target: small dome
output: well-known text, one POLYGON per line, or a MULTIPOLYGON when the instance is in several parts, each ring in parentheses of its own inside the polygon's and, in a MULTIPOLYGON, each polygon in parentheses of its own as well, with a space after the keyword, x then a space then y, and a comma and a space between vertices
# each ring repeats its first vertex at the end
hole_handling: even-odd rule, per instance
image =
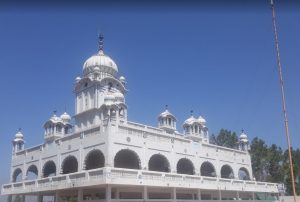
POLYGON ((248 142, 248 137, 247 136, 244 132, 243 130, 239 138, 241 140, 247 140, 248 142))
POLYGON ((75 82, 78 83, 81 79, 82 78, 78 76, 75 78, 75 82))
POLYGON ((191 125, 198 120, 192 115, 191 114, 191 118, 190 116, 186 121, 185 119, 184 125, 191 125))
POLYGON ((56 122, 61 121, 60 117, 59 117, 54 113, 52 117, 50 119, 51 121, 56 122))
POLYGON ((122 76, 118 79, 123 83, 126 83, 126 80, 124 76, 122 76))
POLYGON ((206 120, 201 116, 199 116, 198 121, 200 124, 205 125, 206 124, 206 120))
POLYGON ((167 110, 166 110, 159 115, 161 117, 174 116, 167 110))
POLYGON ((61 118, 63 122, 69 122, 71 120, 71 116, 67 113, 65 112, 59 117, 61 118))
POLYGON ((15 141, 17 139, 23 139, 24 137, 22 133, 21 134, 21 130, 20 130, 16 133, 15 137, 15 141))
POLYGON ((84 75, 86 75, 94 71, 99 71, 104 72, 113 76, 118 72, 118 68, 116 64, 109 56, 105 55, 103 51, 101 49, 97 54, 92 56, 86 60, 83 66, 84 75))

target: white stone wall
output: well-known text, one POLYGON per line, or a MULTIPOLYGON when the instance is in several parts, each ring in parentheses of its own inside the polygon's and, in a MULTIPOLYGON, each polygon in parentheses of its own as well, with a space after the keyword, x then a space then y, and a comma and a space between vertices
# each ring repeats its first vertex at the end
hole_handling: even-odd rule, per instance
POLYGON ((50 160, 54 162, 56 166, 56 175, 62 174, 62 162, 70 155, 74 156, 78 162, 78 171, 85 169, 85 159, 87 155, 91 150, 96 149, 100 150, 103 154, 105 158, 105 166, 114 167, 114 159, 117 152, 123 149, 128 149, 134 151, 139 157, 141 164, 141 169, 148 170, 148 162, 152 155, 157 154, 161 154, 167 158, 169 162, 171 172, 176 173, 177 167, 177 162, 182 158, 187 158, 193 163, 195 175, 200 175, 200 168, 203 162, 207 161, 213 164, 217 177, 221 177, 221 167, 228 164, 233 170, 235 179, 238 179, 238 171, 242 166, 248 170, 250 179, 252 179, 252 173, 250 155, 246 152, 240 151, 199 142, 195 142, 185 138, 181 135, 168 134, 160 129, 128 122, 122 122, 119 124, 115 123, 111 123, 106 127, 99 125, 93 129, 79 132, 60 139, 50 144, 45 144, 24 150, 15 154, 12 159, 11 176, 18 167, 22 170, 23 175, 23 179, 26 179, 26 174, 28 167, 35 164, 38 169, 38 178, 42 177, 43 167, 50 160))

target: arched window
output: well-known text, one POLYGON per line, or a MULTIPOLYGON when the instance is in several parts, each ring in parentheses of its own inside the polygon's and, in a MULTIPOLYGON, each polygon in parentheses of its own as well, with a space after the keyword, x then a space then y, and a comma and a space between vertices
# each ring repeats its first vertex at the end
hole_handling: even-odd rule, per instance
POLYGON ((238 172, 238 176, 240 180, 250 180, 250 177, 249 172, 246 168, 242 167, 241 167, 238 172))
POLYGON ((22 181, 22 170, 20 168, 16 168, 18 169, 15 169, 12 176, 12 180, 13 182, 17 182, 22 181))
POLYGON ((192 175, 194 174, 194 168, 193 164, 190 160, 186 158, 183 158, 179 160, 177 164, 177 173, 181 174, 185 174, 192 175))
POLYGON ((57 175, 56 174, 56 167, 55 163, 51 160, 49 161, 48 161, 44 164, 43 169, 43 177, 48 177, 57 175))
POLYGON ((228 165, 223 165, 221 169, 221 178, 226 178, 233 179, 234 177, 233 169, 228 165))
POLYGON ((95 150, 97 149, 90 151, 87 155, 85 159, 85 169, 87 170, 99 168, 104 167, 105 158, 104 157, 103 153, 99 150, 95 150))
POLYGON ((69 156, 65 158, 62 164, 62 173, 64 174, 73 173, 78 171, 78 163, 76 157, 72 156, 69 156))
POLYGON ((28 167, 26 174, 26 179, 30 180, 37 179, 38 175, 38 170, 36 166, 37 165, 32 165, 28 167))
POLYGON ((200 171, 201 176, 216 177, 216 172, 214 167, 213 164, 207 161, 205 162, 203 162, 201 166, 200 171))
POLYGON ((148 165, 148 169, 152 171, 169 172, 170 172, 170 167, 168 159, 164 156, 160 154, 156 154, 152 155, 149 161, 148 165))
POLYGON ((119 168, 139 169, 140 169, 140 160, 138 156, 134 151, 127 149, 122 149, 124 150, 120 150, 116 155, 114 159, 114 167, 119 168))

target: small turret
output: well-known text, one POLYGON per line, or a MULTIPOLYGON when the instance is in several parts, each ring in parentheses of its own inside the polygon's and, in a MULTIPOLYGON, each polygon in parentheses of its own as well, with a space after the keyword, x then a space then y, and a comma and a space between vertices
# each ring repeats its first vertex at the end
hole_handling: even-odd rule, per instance
POLYGON ((176 119, 174 115, 168 111, 168 107, 166 104, 166 108, 165 111, 160 114, 158 118, 158 124, 159 128, 160 128, 164 130, 168 133, 174 133, 176 130, 176 119))
POLYGON ((72 128, 72 126, 70 123, 71 118, 70 115, 65 112, 59 117, 56 115, 56 111, 54 111, 54 113, 52 117, 44 124, 44 131, 45 129, 44 136, 45 142, 50 142, 54 141, 54 140, 62 137, 67 134, 71 132, 72 128))
POLYGON ((193 116, 193 111, 191 111, 191 116, 184 122, 183 126, 184 130, 184 134, 186 135, 186 138, 191 139, 195 141, 199 141, 208 142, 208 129, 206 125, 206 120, 201 116, 200 115, 198 119, 193 116))
POLYGON ((24 140, 24 136, 21 131, 21 129, 19 129, 15 136, 14 140, 12 141, 13 147, 13 153, 23 150, 24 150, 24 145, 25 141, 24 140))
POLYGON ((248 151, 249 149, 249 141, 247 136, 244 131, 243 129, 242 132, 239 138, 239 150, 244 151, 248 151))

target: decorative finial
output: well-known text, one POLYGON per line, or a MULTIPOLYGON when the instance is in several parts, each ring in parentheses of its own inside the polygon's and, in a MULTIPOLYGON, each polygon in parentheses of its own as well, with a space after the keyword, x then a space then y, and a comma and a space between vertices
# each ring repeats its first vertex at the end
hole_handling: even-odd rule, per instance
POLYGON ((21 132, 22 128, 20 126, 18 129, 18 132, 21 132))
POLYGON ((193 112, 195 111, 191 110, 190 112, 191 116, 193 116, 193 112))
POLYGON ((104 35, 101 33, 100 33, 98 38, 99 40, 98 44, 99 42, 99 51, 103 51, 104 41, 104 35))
POLYGON ((55 116, 57 112, 56 108, 54 111, 53 109, 53 113, 55 116))
POLYGON ((244 129, 242 128, 241 132, 244 133, 244 129))
POLYGON ((165 110, 168 110, 168 105, 165 105, 165 110))

